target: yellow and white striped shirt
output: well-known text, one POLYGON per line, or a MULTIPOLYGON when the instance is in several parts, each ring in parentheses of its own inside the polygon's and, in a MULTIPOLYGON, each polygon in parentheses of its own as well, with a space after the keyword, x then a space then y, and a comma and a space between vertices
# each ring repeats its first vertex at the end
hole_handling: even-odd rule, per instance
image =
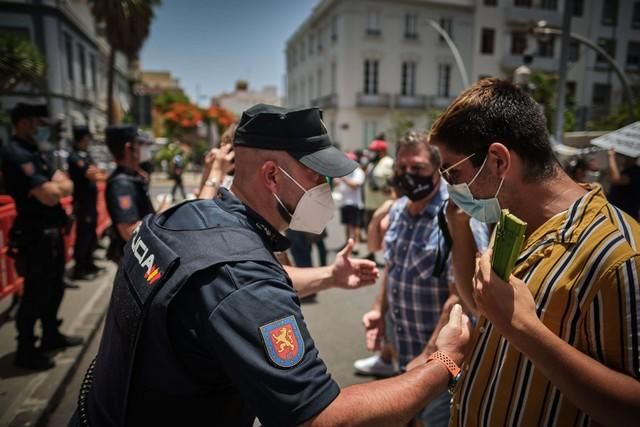
MULTIPOLYGON (((528 237, 513 274, 526 282, 535 299, 538 315, 547 328, 579 350, 612 369, 640 379, 640 337, 638 331, 640 324, 640 227, 637 222, 607 202, 600 186, 589 186, 589 191, 567 210, 550 219, 528 237)), ((451 426, 579 426, 595 424, 586 414, 565 398, 553 384, 553 379, 546 379, 526 357, 507 342, 486 318, 480 318, 473 334, 474 345, 463 366, 465 373, 456 390, 453 403, 451 426)))

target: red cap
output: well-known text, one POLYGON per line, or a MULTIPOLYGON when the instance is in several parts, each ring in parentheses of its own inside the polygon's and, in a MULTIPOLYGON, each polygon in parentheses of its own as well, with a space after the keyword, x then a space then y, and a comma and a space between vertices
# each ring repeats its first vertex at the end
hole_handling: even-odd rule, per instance
POLYGON ((371 151, 380 151, 387 150, 387 145, 385 141, 376 139, 377 140, 372 141, 368 148, 371 151))

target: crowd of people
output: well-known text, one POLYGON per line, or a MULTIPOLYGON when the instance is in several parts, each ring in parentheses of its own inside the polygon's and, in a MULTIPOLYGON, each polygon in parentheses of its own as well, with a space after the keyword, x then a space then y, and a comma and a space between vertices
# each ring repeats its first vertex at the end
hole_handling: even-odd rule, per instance
MULTIPOLYGON (((223 134, 220 145, 207 153, 195 200, 155 210, 148 195, 149 176, 139 167, 141 141, 135 126, 116 126, 106 129, 106 142, 118 166, 108 178, 94 166, 86 151, 91 136, 87 129, 77 129, 77 153, 70 162, 70 175, 83 178, 90 189, 99 179, 107 182, 106 198, 112 224, 109 258, 120 263, 99 351, 87 374, 71 425, 112 425, 201 421, 214 411, 221 425, 252 425, 256 416, 263 425, 501 425, 634 424, 640 411, 640 254, 639 245, 640 169, 636 160, 609 152, 606 171, 590 158, 576 158, 563 169, 554 156, 544 117, 532 97, 509 82, 488 77, 465 89, 427 130, 410 130, 395 142, 378 135, 363 152, 342 152, 331 143, 318 108, 292 109, 263 105, 253 106, 223 134), (340 389, 330 375, 305 324, 299 300, 331 287, 354 289, 378 282, 381 286, 370 311, 363 313, 364 343, 374 355, 354 362, 356 372, 386 379, 340 389), (511 276, 505 281, 491 270, 490 240, 503 208, 526 222, 526 240, 511 276), (344 226, 344 246, 330 263, 323 239, 327 223, 337 211, 344 226), (313 267, 311 246, 317 245, 320 263, 313 267)), ((29 255, 27 225, 36 211, 50 219, 41 234, 57 245, 64 221, 57 216, 60 198, 79 189, 40 160, 33 145, 44 110, 25 106, 14 118, 17 133, 3 154, 3 172, 18 208, 16 259, 29 255)), ((82 343, 57 331, 57 310, 62 295, 42 296, 42 282, 62 279, 58 257, 47 272, 26 270, 25 295, 18 317, 18 366, 45 370, 52 365, 46 350, 82 343), (35 347, 33 324, 41 318, 44 334, 41 346, 35 347)), ((88 237, 77 240, 76 274, 80 276, 98 273, 86 251, 96 243, 88 237)), ((88 231, 92 222, 91 200, 78 195, 76 211, 88 231)))

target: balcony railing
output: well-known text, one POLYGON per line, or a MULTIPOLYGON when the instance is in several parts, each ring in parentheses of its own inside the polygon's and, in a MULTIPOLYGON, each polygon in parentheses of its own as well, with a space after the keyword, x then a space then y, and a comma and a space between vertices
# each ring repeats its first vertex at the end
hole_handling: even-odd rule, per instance
POLYGON ((529 24, 541 21, 546 21, 549 26, 558 27, 562 26, 562 13, 556 10, 543 9, 535 6, 529 7, 510 5, 506 7, 505 14, 507 22, 512 23, 529 24))
POLYGON ((427 109, 427 96, 423 95, 394 95, 394 107, 400 109, 427 109))
POLYGON ((356 100, 356 104, 358 107, 379 108, 390 108, 390 100, 391 98, 389 94, 375 94, 357 93, 356 100))
POLYGON ((311 105, 319 108, 324 109, 337 108, 337 94, 331 94, 317 98, 311 100, 311 105))

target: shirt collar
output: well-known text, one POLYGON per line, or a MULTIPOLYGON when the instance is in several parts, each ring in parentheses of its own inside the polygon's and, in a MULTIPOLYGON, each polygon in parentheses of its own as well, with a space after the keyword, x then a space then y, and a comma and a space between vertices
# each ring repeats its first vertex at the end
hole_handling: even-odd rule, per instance
POLYGON ((279 252, 285 251, 289 248, 290 244, 289 240, 279 232, 259 214, 248 206, 244 204, 229 191, 225 188, 220 188, 218 195, 214 200, 221 208, 230 213, 243 216, 246 220, 258 233, 269 246, 272 251, 279 252))
POLYGON ((607 203, 602 188, 599 184, 580 184, 588 192, 572 203, 570 207, 565 211, 558 214, 551 218, 531 234, 524 249, 526 250, 541 239, 545 239, 551 242, 555 241, 563 243, 574 243, 578 241, 581 235, 590 224, 595 217, 607 203))

